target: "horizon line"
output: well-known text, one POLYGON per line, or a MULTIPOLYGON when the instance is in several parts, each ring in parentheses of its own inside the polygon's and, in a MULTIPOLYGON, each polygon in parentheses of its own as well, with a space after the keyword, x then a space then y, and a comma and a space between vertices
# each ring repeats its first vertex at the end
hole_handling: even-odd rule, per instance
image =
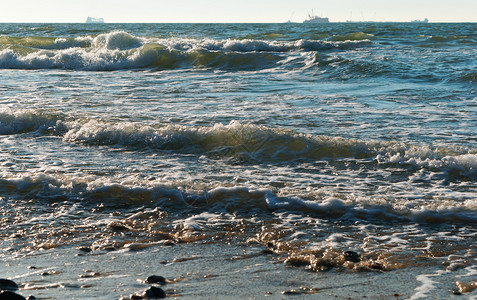
POLYGON ((44 21, 37 22, 27 21, 8 21, 4 22, 0 21, 0 24, 89 24, 93 25, 106 24, 310 24, 310 25, 338 23, 362 23, 360 24, 369 23, 414 23, 418 24, 441 23, 439 24, 448 23, 477 23, 477 21, 430 21, 426 22, 412 21, 414 20, 408 21, 351 21, 348 20, 344 21, 332 21, 325 23, 315 23, 293 22, 286 21, 280 22, 246 22, 248 21, 241 22, 110 22, 92 23, 88 23, 84 21, 67 22, 59 21, 48 22, 44 21))

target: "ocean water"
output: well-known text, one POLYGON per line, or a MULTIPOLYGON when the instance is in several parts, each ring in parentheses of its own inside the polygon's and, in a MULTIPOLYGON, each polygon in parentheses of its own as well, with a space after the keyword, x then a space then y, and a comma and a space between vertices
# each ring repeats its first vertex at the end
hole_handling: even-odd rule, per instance
POLYGON ((316 271, 334 268, 347 272, 384 271, 434 265, 441 271, 431 276, 450 274, 459 281, 475 282, 477 271, 477 24, 360 23, 326 24, 0 24, 0 253, 3 261, 58 249, 85 247, 94 252, 160 247, 164 243, 245 243, 266 247, 278 255, 278 261, 316 271))

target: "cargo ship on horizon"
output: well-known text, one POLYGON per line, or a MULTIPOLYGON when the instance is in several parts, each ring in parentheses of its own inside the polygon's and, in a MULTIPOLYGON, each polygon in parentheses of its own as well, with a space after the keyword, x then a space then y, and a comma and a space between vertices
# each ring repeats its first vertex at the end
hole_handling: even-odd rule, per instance
POLYGON ((86 20, 86 23, 104 23, 104 18, 93 18, 89 16, 88 16, 86 20))
POLYGON ((312 10, 312 14, 308 14, 308 19, 304 20, 303 23, 330 23, 329 18, 325 17, 319 17, 314 15, 312 10))

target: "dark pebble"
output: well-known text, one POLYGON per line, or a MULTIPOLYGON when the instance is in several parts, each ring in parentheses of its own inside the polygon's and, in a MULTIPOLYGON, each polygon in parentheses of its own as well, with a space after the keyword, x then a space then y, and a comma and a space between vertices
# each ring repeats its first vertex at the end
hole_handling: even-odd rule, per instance
POLYGON ((130 296, 130 299, 144 299, 143 296, 135 294, 134 294, 130 296))
POLYGON ((158 287, 151 287, 145 291, 144 295, 148 298, 157 299, 166 297, 164 290, 158 287))
POLYGON ((77 249, 83 252, 88 253, 92 251, 92 249, 88 247, 81 247, 77 249))
POLYGON ((26 300, 37 300, 37 298, 31 295, 27 297, 26 300))
POLYGON ((263 254, 269 255, 270 254, 274 254, 274 251, 271 249, 268 248, 263 250, 260 252, 263 254))
POLYGON ((360 255, 356 252, 352 251, 345 251, 344 254, 345 259, 348 261, 350 261, 356 263, 361 261, 360 255))
POLYGON ((0 290, 18 290, 18 286, 14 281, 6 279, 0 279, 0 290))
POLYGON ((162 245, 165 246, 175 246, 175 242, 172 240, 165 240, 162 245))
POLYGON ((382 265, 379 263, 375 263, 371 265, 371 268, 377 270, 382 270, 384 269, 382 265))
POLYGON ((113 231, 118 232, 131 231, 131 228, 125 225, 118 223, 112 223, 107 226, 113 231))
POLYGON ((0 293, 0 300, 26 300, 26 298, 20 295, 10 291, 4 291, 0 293))
POLYGON ((301 292, 294 290, 291 290, 287 291, 283 291, 282 294, 285 295, 298 295, 302 294, 301 292))
POLYGON ((147 283, 152 284, 157 283, 163 285, 166 283, 166 279, 162 276, 154 275, 150 276, 144 281, 147 283))

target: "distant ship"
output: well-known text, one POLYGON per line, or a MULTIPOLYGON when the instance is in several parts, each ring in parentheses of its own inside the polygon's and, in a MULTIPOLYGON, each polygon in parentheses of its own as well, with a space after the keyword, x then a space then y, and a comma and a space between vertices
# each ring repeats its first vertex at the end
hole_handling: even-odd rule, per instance
POLYGON ((93 18, 88 16, 86 20, 86 23, 104 23, 104 19, 102 18, 93 18))
POLYGON ((426 18, 423 20, 413 20, 410 22, 415 23, 427 23, 430 21, 426 18))
POLYGON ((312 15, 308 14, 308 19, 302 22, 305 23, 329 23, 329 18, 320 17, 316 16, 313 15, 313 11, 312 10, 312 15))

